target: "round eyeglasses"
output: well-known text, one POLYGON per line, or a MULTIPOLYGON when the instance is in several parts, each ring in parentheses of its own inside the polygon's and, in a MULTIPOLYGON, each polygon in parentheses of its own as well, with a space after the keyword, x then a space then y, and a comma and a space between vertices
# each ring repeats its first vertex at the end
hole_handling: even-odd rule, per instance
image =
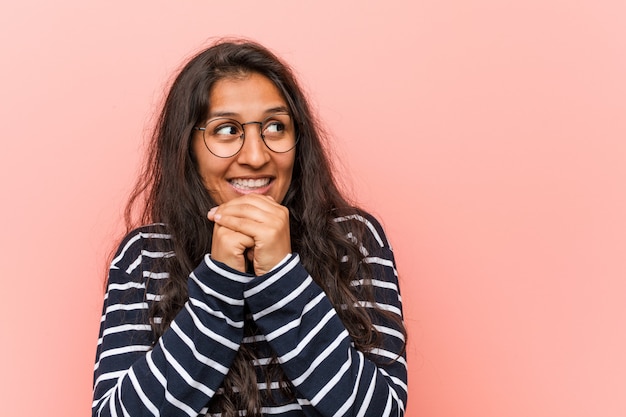
POLYGON ((293 149, 297 143, 297 139, 294 124, 291 117, 288 113, 275 113, 266 118, 262 121, 253 121, 241 123, 236 120, 228 118, 217 118, 209 120, 204 127, 194 127, 194 130, 202 131, 205 145, 208 150, 214 155, 221 158, 228 158, 234 156, 242 149, 245 139, 245 131, 244 126, 252 124, 258 124, 260 131, 260 135, 265 145, 272 151, 278 153, 284 153, 293 149))

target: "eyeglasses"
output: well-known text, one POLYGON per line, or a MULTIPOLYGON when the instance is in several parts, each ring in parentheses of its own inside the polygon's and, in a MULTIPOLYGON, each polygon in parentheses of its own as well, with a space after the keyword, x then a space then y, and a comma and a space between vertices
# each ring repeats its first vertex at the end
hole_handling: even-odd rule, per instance
POLYGON ((242 149, 245 139, 245 131, 244 126, 252 124, 258 124, 260 131, 260 135, 265 145, 272 151, 278 153, 284 153, 293 149, 297 143, 297 139, 294 124, 291 117, 288 113, 275 113, 266 118, 262 121, 252 121, 244 123, 228 118, 217 118, 209 120, 204 127, 194 127, 194 130, 198 130, 203 132, 203 137, 206 148, 214 155, 221 158, 228 158, 234 156, 242 149))

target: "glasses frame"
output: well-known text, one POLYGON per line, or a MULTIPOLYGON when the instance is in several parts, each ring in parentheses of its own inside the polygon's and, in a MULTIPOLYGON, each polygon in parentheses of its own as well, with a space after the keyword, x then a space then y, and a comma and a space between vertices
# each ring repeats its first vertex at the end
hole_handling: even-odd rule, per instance
POLYGON ((260 121, 250 121, 243 123, 231 118, 223 117, 214 118, 207 121, 204 127, 194 126, 194 130, 202 131, 204 145, 210 153, 219 158, 232 158, 240 152, 244 145, 246 137, 245 125, 256 124, 259 126, 259 134, 262 139, 265 146, 272 152, 280 154, 289 152, 295 148, 299 140, 299 136, 297 133, 296 124, 291 114, 287 112, 278 112, 272 114, 260 121), (232 155, 226 156, 219 155, 210 149, 206 140, 207 125, 217 120, 223 120, 233 122, 241 127, 242 134, 240 135, 241 143, 239 149, 234 153, 232 155), (286 115, 290 117, 293 126, 295 138, 293 146, 287 150, 283 151, 274 151, 267 143, 263 131, 263 127, 266 122, 278 115, 286 115))

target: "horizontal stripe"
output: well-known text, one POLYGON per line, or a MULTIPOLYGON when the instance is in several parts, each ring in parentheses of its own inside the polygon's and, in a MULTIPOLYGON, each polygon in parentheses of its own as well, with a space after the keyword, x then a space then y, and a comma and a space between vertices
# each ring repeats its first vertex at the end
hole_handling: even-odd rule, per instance
POLYGON ((235 306, 244 306, 244 299, 236 299, 222 294, 210 287, 201 282, 193 271, 190 275, 190 277, 201 289, 206 295, 212 296, 228 304, 235 306))
POLYGON ((124 324, 122 325, 110 327, 104 330, 101 337, 97 340, 99 345, 101 342, 103 337, 111 334, 127 332, 134 331, 151 331, 152 329, 149 324, 124 324))
POLYGON ((97 384, 103 381, 111 380, 115 380, 116 381, 121 377, 127 374, 128 370, 124 369, 124 370, 112 372, 102 373, 104 374, 99 375, 95 382, 97 384))
POLYGON ((266 340, 272 340, 289 331, 300 326, 302 322, 302 317, 308 312, 314 308, 319 302, 325 298, 325 294, 321 293, 308 303, 303 308, 301 316, 274 331, 270 333, 266 336, 266 340))
MULTIPOLYGON (((406 401, 406 362, 403 352, 393 351, 403 346, 404 336, 388 319, 373 316, 376 330, 385 336, 383 345, 365 355, 357 350, 326 296, 303 269, 298 253, 287 256, 265 276, 257 277, 232 270, 204 255, 203 263, 189 276, 189 300, 169 325, 164 337, 155 341, 148 311, 162 299, 162 287, 170 277, 162 260, 173 256, 171 237, 162 226, 151 225, 130 233, 112 261, 101 323, 94 373, 94 413, 104 416, 167 415, 205 415, 208 411, 208 398, 223 394, 222 379, 229 370, 234 353, 243 344, 253 351, 251 362, 260 374, 255 388, 276 397, 279 403, 271 404, 270 399, 264 400, 261 411, 265 415, 288 417, 307 415, 384 415, 396 409, 402 416, 406 401), (297 397, 289 405, 282 402, 284 387, 276 380, 267 381, 261 376, 274 367, 273 362, 292 376, 297 397), (244 300, 248 300, 250 311, 244 318, 244 300), (273 351, 280 352, 277 358, 272 355, 273 351)), ((337 219, 348 238, 355 243, 375 276, 366 280, 356 277, 351 282, 355 294, 373 294, 375 302, 360 300, 354 305, 370 309, 369 314, 376 314, 375 307, 402 316, 401 301, 397 284, 398 276, 388 243, 380 227, 373 218, 356 215, 337 219), (366 225, 365 232, 372 235, 361 239, 350 229, 351 221, 359 221, 366 225), (366 292, 358 287, 370 287, 366 292)), ((163 321, 158 316, 151 319, 156 325, 163 321)))
POLYGON ((124 257, 129 248, 135 244, 138 240, 142 238, 142 233, 139 233, 134 236, 128 240, 128 241, 123 248, 121 248, 119 255, 114 258, 111 263, 112 268, 113 267, 117 267, 117 263, 124 257))
POLYGON ((375 348, 370 351, 370 354, 374 354, 380 356, 396 361, 406 367, 407 365, 406 360, 401 356, 393 352, 390 352, 386 350, 377 348, 375 348))
POLYGON ((287 296, 280 300, 274 304, 256 313, 253 313, 252 317, 256 321, 265 316, 275 311, 280 309, 288 304, 299 296, 312 282, 312 279, 309 275, 302 283, 287 296))
POLYGON ((121 284, 117 283, 113 283, 108 286, 108 291, 117 290, 128 290, 132 288, 137 289, 144 289, 146 288, 144 283, 140 283, 131 281, 121 284))
POLYGON ((195 325, 195 329, 201 332, 205 335, 211 340, 219 343, 233 350, 237 351, 239 348, 239 344, 233 342, 205 326, 198 317, 188 304, 186 304, 185 307, 193 321, 195 325))
POLYGON ((403 315, 399 307, 385 303, 377 303, 375 304, 371 302, 367 301, 361 301, 356 304, 362 307, 372 308, 376 308, 376 307, 393 313, 399 316, 403 315))
MULTIPOLYGON (((282 363, 286 362, 294 358, 302 352, 316 335, 321 331, 324 326, 330 319, 335 314, 334 310, 328 312, 324 318, 308 333, 304 336, 293 350, 283 355, 279 358, 282 363)), ((348 337, 348 333, 345 329, 335 338, 344 338, 348 337)))
POLYGON ((380 246, 381 247, 385 247, 381 237, 372 223, 361 215, 350 215, 348 216, 338 217, 333 220, 336 222, 341 222, 346 221, 351 219, 355 219, 360 221, 364 223, 368 228, 380 246))
POLYGON ((244 298, 248 298, 253 296, 259 293, 273 284, 279 280, 296 266, 299 262, 299 257, 294 257, 294 259, 290 262, 282 269, 278 272, 267 279, 263 281, 259 284, 245 291, 244 292, 244 298))
POLYGON ((241 283, 247 283, 251 281, 253 277, 236 274, 218 266, 212 259, 208 253, 204 258, 205 264, 213 271, 218 273, 221 277, 226 278, 233 281, 241 283))
POLYGON ((382 333, 395 337, 399 339, 404 342, 405 341, 405 337, 400 331, 383 326, 378 325, 374 325, 375 329, 382 333))
POLYGON ((226 322, 230 326, 237 328, 244 328, 244 321, 235 321, 228 317, 221 311, 215 310, 213 309, 203 302, 195 298, 190 298, 189 301, 193 306, 204 311, 204 312, 226 322))
POLYGON ((339 370, 330 379, 317 393, 311 400, 311 404, 315 406, 338 384, 342 377, 349 369, 352 362, 350 350, 349 352, 348 350, 349 356, 343 364, 339 370))
POLYGON ((355 280, 351 282, 351 285, 355 287, 360 286, 366 286, 370 284, 375 287, 389 289, 397 292, 398 288, 396 284, 392 282, 385 281, 379 280, 374 279, 365 281, 366 280, 361 279, 359 280, 355 280))
POLYGON ((158 272, 146 271, 142 271, 142 275, 144 278, 155 279, 168 279, 171 275, 167 272, 158 272))
POLYGON ((296 386, 301 385, 330 355, 342 342, 345 339, 341 338, 336 338, 333 342, 322 351, 320 355, 315 358, 307 370, 302 374, 298 377, 292 380, 292 383, 296 386))
POLYGON ((192 340, 174 323, 172 327, 177 334, 187 345, 192 352, 195 358, 200 362, 214 369, 225 376, 228 372, 228 368, 216 361, 200 353, 196 348, 192 340))

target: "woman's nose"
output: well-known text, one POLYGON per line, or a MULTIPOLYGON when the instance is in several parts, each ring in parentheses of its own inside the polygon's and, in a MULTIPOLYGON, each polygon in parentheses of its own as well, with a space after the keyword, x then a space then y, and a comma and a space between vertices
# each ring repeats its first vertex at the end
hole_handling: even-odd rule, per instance
POLYGON ((256 122, 248 123, 244 126, 244 142, 242 148, 236 157, 239 164, 246 165, 256 168, 258 168, 266 164, 271 158, 270 151, 265 144, 261 134, 261 124, 256 122))

